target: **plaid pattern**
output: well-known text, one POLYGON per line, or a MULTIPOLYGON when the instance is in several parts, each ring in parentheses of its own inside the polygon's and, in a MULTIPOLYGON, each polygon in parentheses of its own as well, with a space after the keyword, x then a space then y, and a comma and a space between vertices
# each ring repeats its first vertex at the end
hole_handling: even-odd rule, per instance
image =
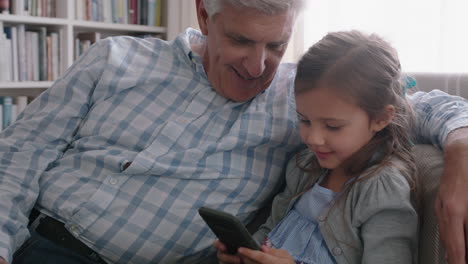
POLYGON ((18 121, 2 132, 0 144, 0 255, 11 261, 11 255, 29 235, 26 225, 29 211, 37 200, 37 207, 43 212, 65 223, 69 231, 108 261, 115 263, 193 263, 195 259, 208 254, 214 237, 197 214, 198 207, 207 206, 227 211, 247 222, 277 188, 286 159, 299 145, 292 91, 294 65, 281 65, 271 87, 251 101, 244 103, 231 102, 216 94, 209 83, 199 57, 190 51, 190 44, 204 39, 198 31, 190 30, 169 43, 156 39, 139 39, 127 37, 110 38, 97 43, 75 63, 55 84, 29 105, 18 121))
MULTIPOLYGON (((180 256, 190 256, 211 247, 214 236, 198 215, 197 209, 202 206, 218 208, 235 214, 245 221, 270 198, 280 181, 280 176, 288 156, 300 145, 294 118, 296 114, 291 106, 294 65, 283 65, 269 89, 250 102, 236 103, 219 96, 210 85, 198 56, 190 51, 189 41, 202 41, 200 33, 192 31, 169 43, 156 39, 139 39, 127 37, 109 38, 95 45, 70 68, 54 85, 28 106, 20 120, 3 132, 3 138, 0 142, 0 187, 2 191, 0 209, 0 254, 7 257, 29 236, 26 228, 27 214, 37 197, 38 207, 41 211, 65 223, 69 231, 109 261, 117 263, 158 263, 183 262, 180 256)), ((192 257, 184 261, 192 264, 192 257)))

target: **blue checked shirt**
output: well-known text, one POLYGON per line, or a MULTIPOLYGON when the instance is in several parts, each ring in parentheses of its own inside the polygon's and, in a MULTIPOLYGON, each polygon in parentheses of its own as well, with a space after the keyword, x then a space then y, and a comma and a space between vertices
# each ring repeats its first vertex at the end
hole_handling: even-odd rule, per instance
MULTIPOLYGON (((300 147, 292 89, 295 65, 285 64, 279 67, 276 77, 269 88, 249 102, 241 103, 232 102, 218 95, 210 85, 198 55, 191 52, 190 44, 205 41, 198 31, 189 30, 170 43, 155 39, 140 39, 128 37, 108 38, 96 44, 86 53, 51 87, 30 104, 18 120, 1 134, 0 149, 0 255, 11 261, 12 254, 29 236, 27 227, 28 215, 37 200, 36 208, 63 222, 71 233, 101 255, 106 261, 114 263, 191 263, 209 253, 214 236, 198 215, 197 209, 202 206, 218 208, 233 213, 246 223, 281 184, 281 173, 289 155, 300 147)), ((461 109, 467 109, 467 103, 461 100, 445 105, 449 98, 444 94, 419 94, 415 99, 422 121, 419 128, 421 137, 441 144, 450 130, 468 124, 468 119, 461 109), (448 109, 440 115, 439 109, 448 109)))

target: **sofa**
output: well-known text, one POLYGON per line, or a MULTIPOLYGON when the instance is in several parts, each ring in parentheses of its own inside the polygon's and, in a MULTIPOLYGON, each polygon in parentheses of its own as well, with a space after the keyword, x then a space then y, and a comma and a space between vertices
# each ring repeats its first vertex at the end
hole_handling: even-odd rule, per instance
MULTIPOLYGON (((443 171, 443 155, 441 151, 431 146, 425 145, 415 146, 415 157, 426 157, 426 159, 421 159, 417 160, 420 184, 419 185, 422 199, 421 208, 421 222, 419 252, 419 258, 418 263, 425 264, 438 263, 446 263, 445 258, 445 252, 439 237, 437 218, 435 217, 434 206, 440 180, 440 176, 443 171)), ((416 85, 411 92, 418 91, 430 91, 434 89, 438 89, 451 94, 461 96, 468 99, 468 73, 407 73, 411 76, 416 79, 416 85)))
POLYGON ((408 75, 416 79, 417 84, 414 90, 429 91, 434 89, 438 89, 442 91, 446 92, 450 94, 461 96, 468 99, 468 73, 415 73, 409 72, 408 75))

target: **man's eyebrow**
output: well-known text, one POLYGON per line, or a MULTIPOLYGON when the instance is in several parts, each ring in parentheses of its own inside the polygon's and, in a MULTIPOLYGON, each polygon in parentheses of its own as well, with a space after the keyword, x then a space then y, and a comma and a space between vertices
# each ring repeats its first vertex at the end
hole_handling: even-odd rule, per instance
MULTIPOLYGON (((232 38, 238 40, 249 42, 256 43, 257 41, 251 39, 245 36, 241 35, 237 33, 228 32, 224 34, 230 38, 232 38)), ((277 41, 270 42, 267 44, 272 45, 283 45, 288 43, 288 40, 279 40, 277 41)))
POLYGON ((235 33, 233 33, 227 32, 226 35, 227 36, 231 38, 242 40, 244 41, 255 42, 255 41, 248 38, 242 35, 235 33))

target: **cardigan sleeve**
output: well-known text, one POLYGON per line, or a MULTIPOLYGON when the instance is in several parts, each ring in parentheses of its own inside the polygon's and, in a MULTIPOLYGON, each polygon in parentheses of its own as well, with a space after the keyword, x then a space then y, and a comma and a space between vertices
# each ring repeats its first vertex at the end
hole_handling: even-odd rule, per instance
POLYGON ((355 209, 355 216, 353 220, 355 226, 360 226, 360 232, 363 245, 363 254, 362 263, 416 263, 418 236, 418 217, 411 201, 411 188, 408 182, 396 168, 376 177, 364 181, 358 188, 359 193, 355 209))

